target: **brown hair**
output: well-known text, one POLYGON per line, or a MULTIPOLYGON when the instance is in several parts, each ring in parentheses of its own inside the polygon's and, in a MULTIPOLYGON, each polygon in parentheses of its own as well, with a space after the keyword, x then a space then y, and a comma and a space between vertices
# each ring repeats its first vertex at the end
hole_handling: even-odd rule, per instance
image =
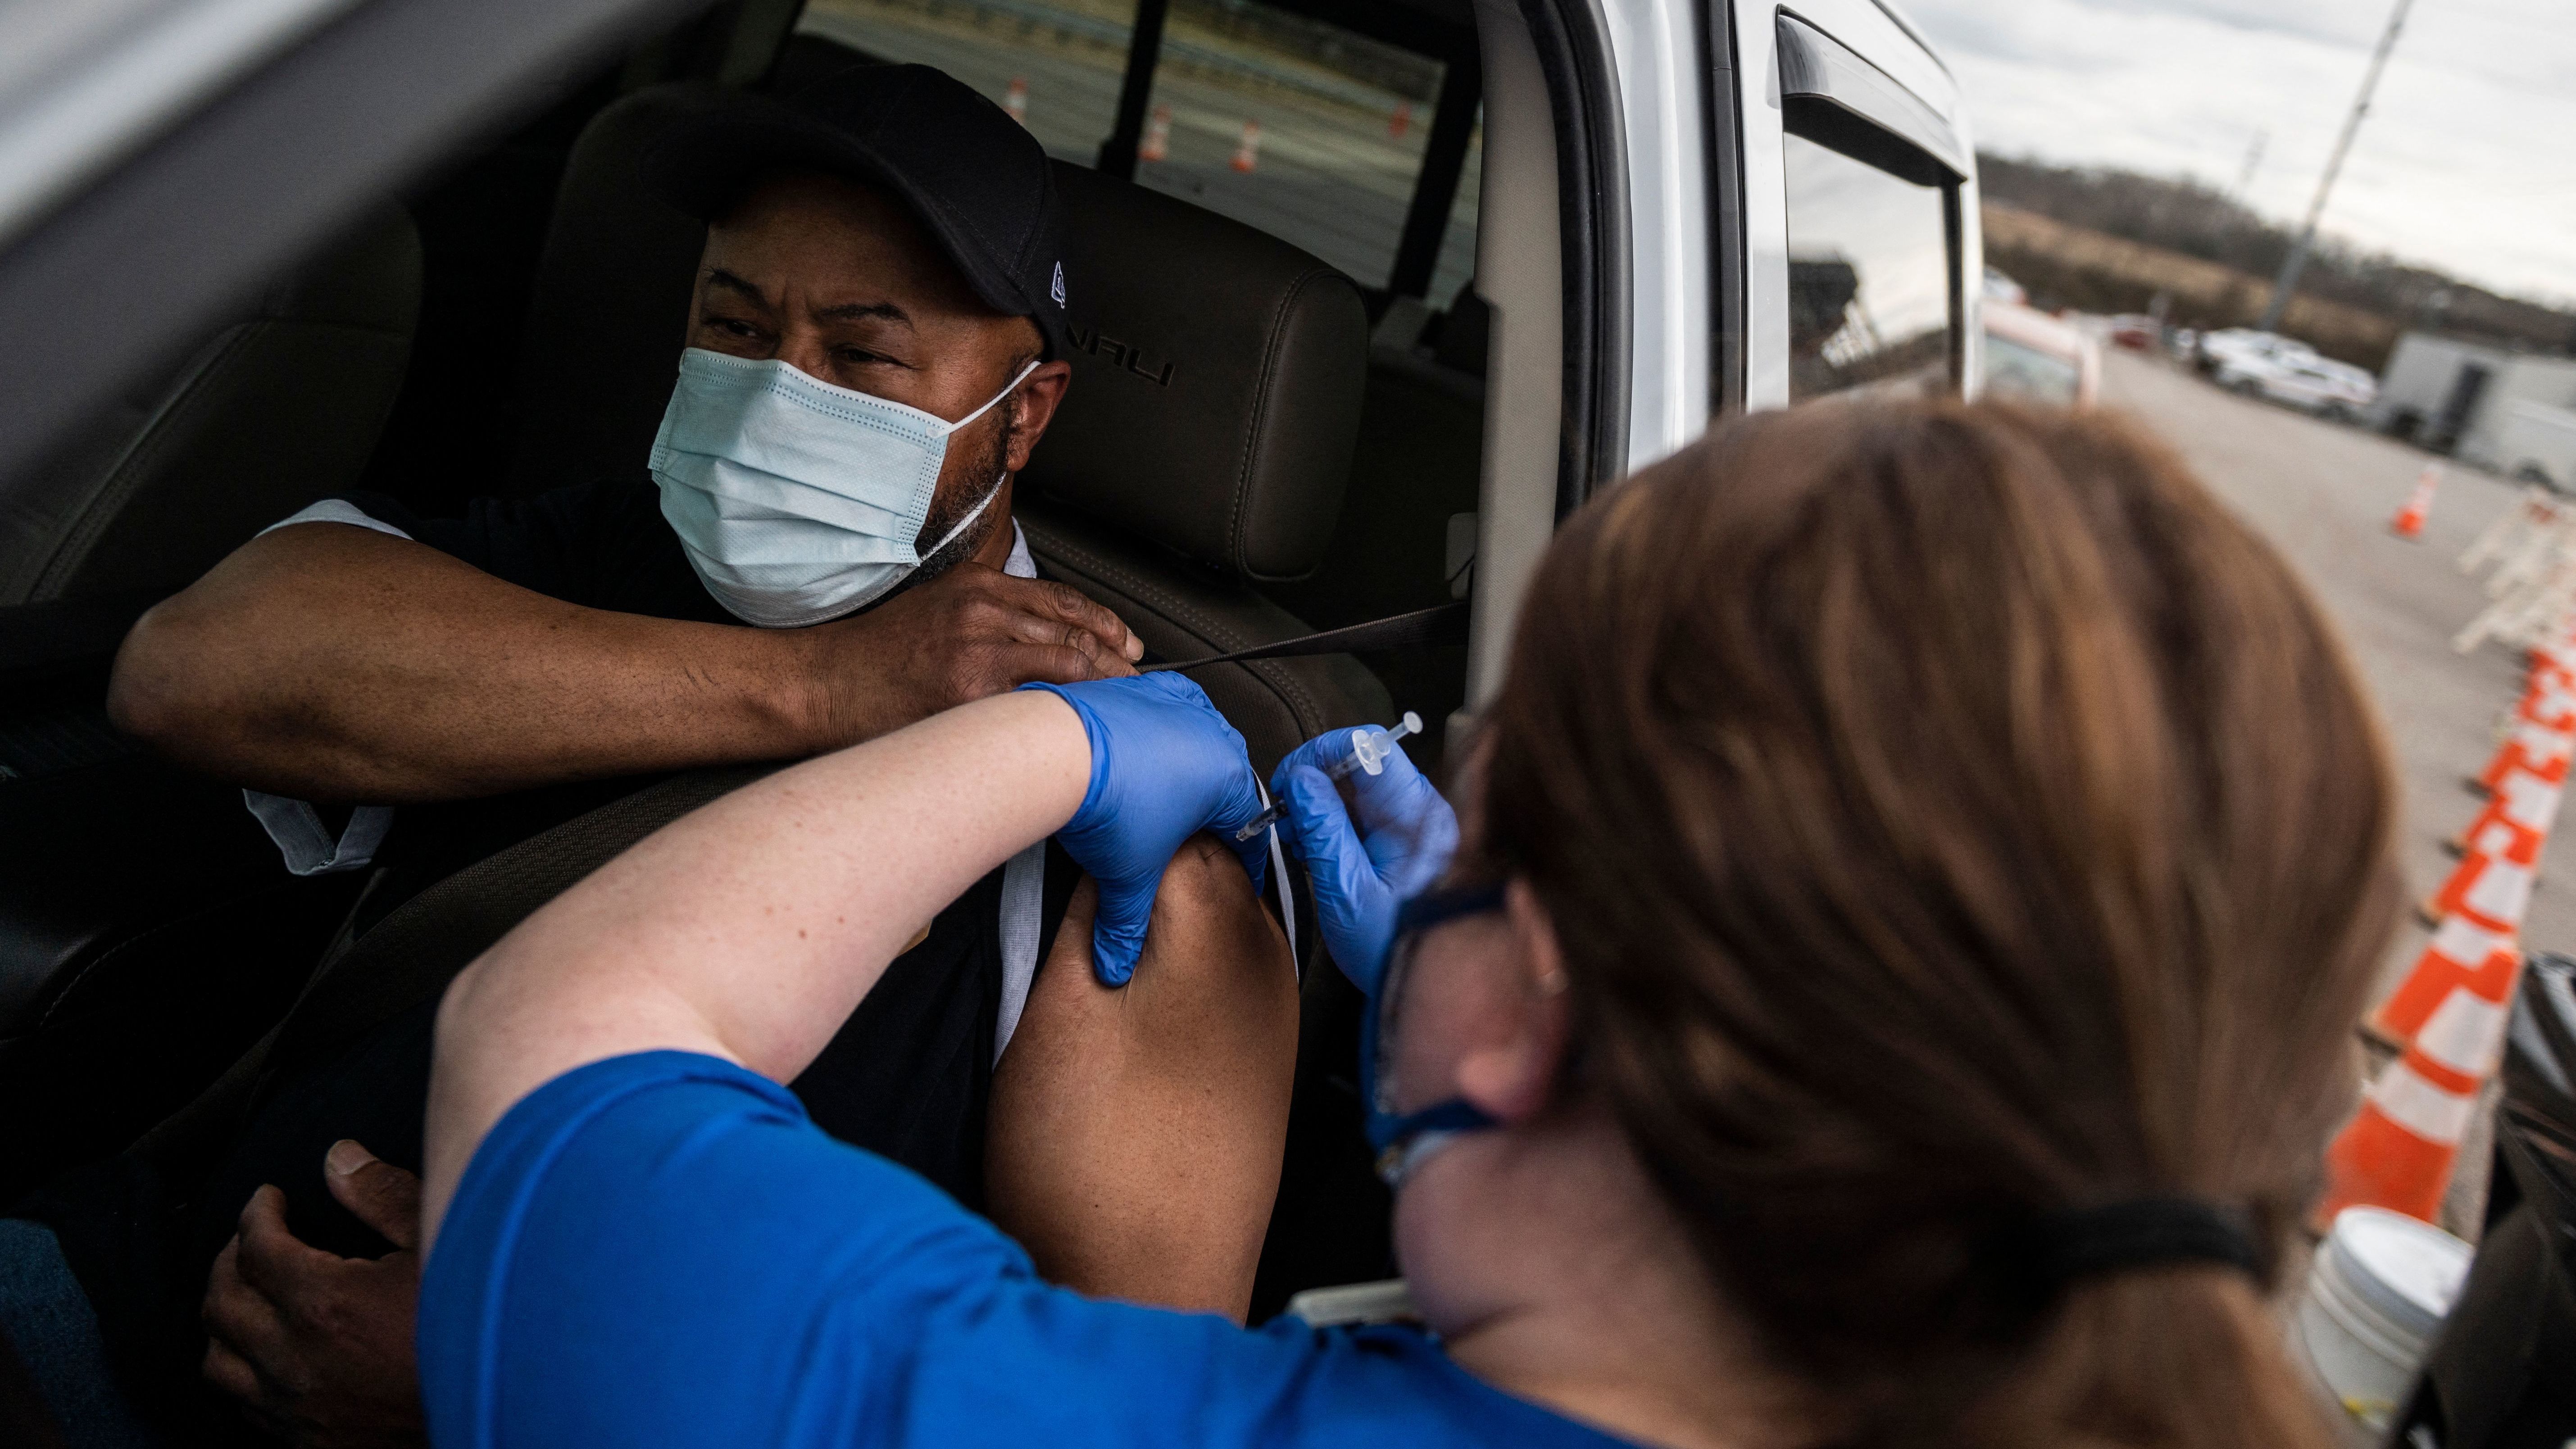
POLYGON ((1746 418, 1606 494, 1567 522, 1526 595, 1485 776, 1485 853, 1534 885, 1566 950, 1583 1079, 1608 1101, 1719 1284, 1776 1361, 1848 1409, 1847 1444, 2326 1444, 2323 1425, 2288 1371, 2258 1284, 2230 1268, 2181 1264, 2048 1284, 2028 1272, 2030 1231, 2047 1213, 2151 1195, 2186 1195, 2246 1209, 2274 1263, 2313 1192, 2320 1140, 2349 1095, 2350 1030, 2394 919, 2393 796, 2382 741, 2337 642, 2288 568, 2157 445, 2122 423, 1980 405, 1843 403, 1746 418))

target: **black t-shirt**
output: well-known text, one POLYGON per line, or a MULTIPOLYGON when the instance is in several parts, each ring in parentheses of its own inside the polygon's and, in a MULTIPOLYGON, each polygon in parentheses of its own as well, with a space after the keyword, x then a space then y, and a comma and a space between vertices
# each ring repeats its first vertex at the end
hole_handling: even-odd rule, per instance
POLYGON ((524 499, 483 498, 470 501, 462 518, 425 518, 388 495, 360 492, 343 497, 365 514, 496 577, 559 600, 588 607, 667 619, 740 625, 702 586, 660 509, 658 490, 649 478, 607 479, 561 488, 524 499))
MULTIPOLYGON (((656 618, 741 626, 702 586, 661 512, 656 486, 647 479, 605 479, 519 499, 472 499, 461 518, 426 518, 388 495, 353 492, 342 500, 375 519, 499 579, 571 604, 656 618)), ((523 839, 647 785, 650 778, 619 778, 537 787, 494 798, 411 805, 400 808, 372 863, 379 873, 352 922, 361 932, 437 881, 523 839)))

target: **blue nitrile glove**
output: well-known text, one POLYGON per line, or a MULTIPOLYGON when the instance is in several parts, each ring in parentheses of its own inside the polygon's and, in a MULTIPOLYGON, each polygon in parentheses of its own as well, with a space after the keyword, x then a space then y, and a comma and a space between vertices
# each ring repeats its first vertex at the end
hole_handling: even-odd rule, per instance
POLYGON ((1271 788, 1286 810, 1281 825, 1309 870, 1319 926, 1326 948, 1347 977, 1364 992, 1374 993, 1393 934, 1398 903, 1432 885, 1446 869, 1459 839, 1455 813, 1399 746, 1376 776, 1355 769, 1341 782, 1351 788, 1360 826, 1357 833, 1335 783, 1322 769, 1350 757, 1352 730, 1340 729, 1311 740, 1286 756, 1273 774, 1271 788))
MULTIPOLYGON (((1177 673, 1157 672, 1060 686, 1034 682, 1020 687, 1056 693, 1081 717, 1091 748, 1091 777, 1082 805, 1056 836, 1071 857, 1099 883, 1099 904, 1094 933, 1095 975, 1106 987, 1126 984, 1139 957, 1160 878, 1184 842, 1200 830, 1213 830, 1228 839, 1263 808, 1244 742, 1197 685, 1177 673)), ((1266 876, 1265 836, 1234 844, 1258 892, 1266 876)))

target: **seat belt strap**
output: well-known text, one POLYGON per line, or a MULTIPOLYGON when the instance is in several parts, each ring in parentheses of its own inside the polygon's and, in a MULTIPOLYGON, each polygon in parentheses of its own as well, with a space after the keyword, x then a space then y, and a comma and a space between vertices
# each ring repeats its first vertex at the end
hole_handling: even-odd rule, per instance
POLYGON ((1211 665, 1280 658, 1369 651, 1416 645, 1462 644, 1467 641, 1471 602, 1462 600, 1430 608, 1260 646, 1189 660, 1144 665, 1139 672, 1194 669, 1211 665))

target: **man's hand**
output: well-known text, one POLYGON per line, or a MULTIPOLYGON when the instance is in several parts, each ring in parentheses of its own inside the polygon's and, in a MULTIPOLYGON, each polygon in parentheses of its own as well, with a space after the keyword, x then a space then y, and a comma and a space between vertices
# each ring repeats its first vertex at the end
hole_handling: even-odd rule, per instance
POLYGON ((882 735, 949 708, 1036 681, 1063 684, 1132 674, 1144 647, 1116 615, 1065 584, 1015 578, 970 561, 857 617, 802 630, 821 750, 882 735))
POLYGON ((284 1219, 285 1196, 276 1186, 262 1186, 243 1210, 238 1232, 216 1259, 201 1312, 210 1340, 202 1371, 210 1382, 242 1401, 255 1421, 288 1443, 301 1446, 424 1445, 412 1330, 420 1275, 418 1177, 376 1159, 353 1141, 342 1141, 327 1154, 323 1177, 335 1198, 399 1249, 379 1260, 347 1259, 310 1247, 293 1237, 284 1219))

